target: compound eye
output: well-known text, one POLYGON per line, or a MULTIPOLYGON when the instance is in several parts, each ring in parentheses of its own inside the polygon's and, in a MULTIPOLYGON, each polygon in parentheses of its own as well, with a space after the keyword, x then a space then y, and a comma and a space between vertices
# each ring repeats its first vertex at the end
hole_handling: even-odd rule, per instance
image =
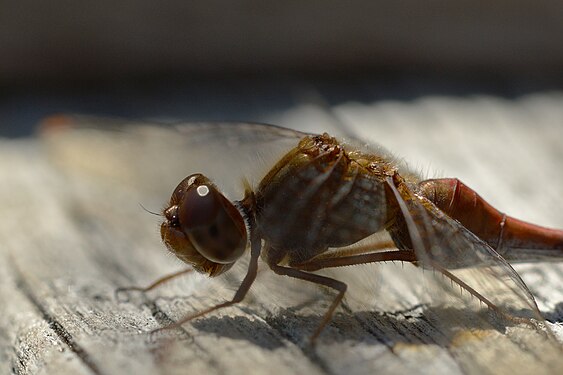
POLYGON ((220 206, 217 197, 210 193, 210 188, 206 185, 201 185, 199 186, 192 186, 187 189, 182 197, 176 213, 181 227, 188 231, 204 226, 212 225, 218 213, 220 206))
POLYGON ((228 264, 237 260, 245 252, 247 240, 246 229, 242 216, 236 207, 228 200, 202 175, 194 175, 195 177, 179 197, 178 207, 176 212, 180 228, 188 237, 197 251, 208 260, 221 264, 228 264))

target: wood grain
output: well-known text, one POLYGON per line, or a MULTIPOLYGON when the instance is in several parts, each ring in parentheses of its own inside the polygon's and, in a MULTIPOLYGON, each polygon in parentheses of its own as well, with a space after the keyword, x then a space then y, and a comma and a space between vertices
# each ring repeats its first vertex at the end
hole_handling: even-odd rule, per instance
MULTIPOLYGON (((33 374, 90 374, 259 373, 356 374, 391 373, 524 373, 534 368, 537 373, 554 373, 563 364, 551 346, 542 347, 545 338, 515 325, 502 332, 474 327, 449 333, 422 312, 411 292, 418 286, 407 284, 408 265, 386 264, 376 266, 378 277, 351 291, 351 296, 313 348, 306 343, 332 293, 286 279, 273 278, 265 268, 246 303, 212 314, 161 335, 148 335, 149 330, 171 323, 185 314, 230 298, 245 264, 219 280, 209 280, 194 274, 147 294, 133 293, 115 298, 116 287, 145 284, 183 266, 166 254, 158 239, 158 218, 145 213, 137 204, 147 200, 128 187, 83 184, 69 179, 48 158, 41 139, 0 140, 0 302, 0 373, 33 374), (354 302, 368 297, 377 301, 374 310, 365 309, 367 302, 354 302)), ((560 193, 563 186, 563 95, 556 93, 548 93, 508 100, 491 97, 457 98, 428 97, 412 102, 345 103, 329 109, 309 104, 270 117, 271 122, 300 129, 357 135, 382 144, 405 158, 412 167, 426 173, 458 177, 500 209, 519 218, 554 227, 563 227, 563 201, 560 193)), ((536 263, 515 266, 533 292, 554 333, 563 338, 563 264, 536 263)), ((369 266, 340 270, 340 275, 351 283, 372 274, 369 266)), ((175 186, 163 186, 165 192, 175 186)))

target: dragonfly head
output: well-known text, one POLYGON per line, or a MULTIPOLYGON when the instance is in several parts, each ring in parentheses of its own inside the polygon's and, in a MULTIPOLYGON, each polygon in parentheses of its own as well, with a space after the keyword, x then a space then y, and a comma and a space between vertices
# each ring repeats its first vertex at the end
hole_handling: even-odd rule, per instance
POLYGON ((247 233, 245 223, 242 215, 232 202, 223 195, 208 178, 201 174, 193 174, 184 179, 176 188, 171 197, 168 206, 163 213, 165 220, 161 225, 161 237, 167 248, 181 260, 191 265, 198 271, 212 276, 216 276, 228 270, 244 252, 247 246, 247 233))

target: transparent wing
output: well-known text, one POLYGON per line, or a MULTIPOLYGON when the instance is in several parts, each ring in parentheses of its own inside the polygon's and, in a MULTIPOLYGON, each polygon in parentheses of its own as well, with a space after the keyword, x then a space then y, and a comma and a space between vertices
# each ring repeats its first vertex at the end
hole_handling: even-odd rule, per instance
POLYGON ((96 178, 96 182, 126 185, 151 196, 160 196, 161 204, 165 202, 176 185, 190 173, 202 173, 211 178, 228 197, 235 199, 240 197, 243 191, 243 178, 253 184, 257 183, 267 170, 303 137, 304 133, 269 125, 244 123, 190 123, 169 125, 80 116, 65 116, 48 120, 42 134, 51 158, 68 172, 96 178))
POLYGON ((411 220, 405 220, 417 255, 423 266, 434 267, 448 272, 459 279, 478 294, 485 299, 480 301, 490 308, 497 308, 503 313, 541 319, 533 296, 518 274, 495 250, 464 227, 458 222, 446 215, 430 202, 424 198, 417 196, 407 188, 402 188, 401 195, 411 220))
POLYGON ((563 365, 561 344, 556 340, 540 314, 533 296, 516 271, 493 249, 456 221, 447 216, 426 199, 416 195, 406 185, 398 186, 403 211, 411 240, 421 266, 430 277, 428 292, 431 305, 426 313, 446 339, 443 345, 447 346, 463 369, 470 373, 481 373, 493 370, 497 373, 529 372, 536 370, 551 372, 563 365))
MULTIPOLYGON (((252 185, 257 184, 268 171, 283 155, 296 146, 305 133, 269 125, 245 123, 199 123, 165 124, 128 121, 119 119, 66 115, 48 119, 42 125, 41 136, 49 161, 55 163, 63 173, 60 177, 63 207, 72 213, 73 222, 83 228, 82 235, 100 248, 99 255, 91 253, 102 261, 105 267, 119 269, 121 274, 130 274, 129 281, 118 281, 117 286, 146 285, 170 271, 170 266, 175 263, 179 270, 187 266, 168 253, 170 262, 165 261, 166 252, 160 241, 159 227, 162 219, 142 211, 139 203, 151 211, 159 211, 166 203, 177 184, 190 174, 203 173, 213 181, 223 193, 231 199, 240 199, 244 192, 244 179, 252 185)), ((247 260, 243 257, 230 271, 209 283, 194 275, 179 280, 183 287, 180 291, 172 289, 171 295, 195 295, 195 300, 204 301, 201 308, 232 298, 246 272, 247 260)), ((165 293, 168 288, 158 288, 157 295, 165 293)), ((295 294, 305 295, 301 286, 295 294)), ((261 272, 261 277, 268 279, 268 272, 261 272)), ((277 277, 276 283, 265 284, 282 286, 277 277)), ((187 306, 183 313, 192 310, 187 306)), ((284 284, 286 296, 288 291, 284 284)))

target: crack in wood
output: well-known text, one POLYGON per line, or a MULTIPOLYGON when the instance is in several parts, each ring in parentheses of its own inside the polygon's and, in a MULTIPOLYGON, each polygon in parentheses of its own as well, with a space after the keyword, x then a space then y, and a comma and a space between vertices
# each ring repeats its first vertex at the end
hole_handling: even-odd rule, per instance
MULTIPOLYGON (((38 311, 42 317, 59 338, 79 359, 94 375, 102 375, 102 373, 97 365, 92 360, 86 350, 79 345, 68 331, 64 327, 42 304, 35 294, 34 294, 30 285, 26 280, 23 274, 15 261, 11 258, 7 259, 10 263, 14 272, 16 286, 20 289, 23 294, 38 311)), ((27 367, 24 363, 21 364, 27 367)))
POLYGON ((297 340, 292 335, 288 334, 287 330, 282 328, 279 323, 282 318, 277 318, 270 316, 263 319, 271 328, 278 332, 279 335, 285 338, 297 346, 301 351, 305 357, 309 359, 312 364, 317 367, 326 374, 331 374, 335 373, 331 370, 329 365, 317 354, 314 346, 312 346, 308 343, 304 346, 297 340))
MULTIPOLYGON (((355 316, 354 320, 359 323, 360 326, 368 333, 378 342, 385 346, 393 355, 397 355, 393 349, 393 346, 389 342, 389 340, 385 338, 385 334, 382 330, 375 327, 369 325, 364 321, 355 316)), ((346 303, 342 303, 342 310, 348 314, 354 317, 354 312, 346 303)))

